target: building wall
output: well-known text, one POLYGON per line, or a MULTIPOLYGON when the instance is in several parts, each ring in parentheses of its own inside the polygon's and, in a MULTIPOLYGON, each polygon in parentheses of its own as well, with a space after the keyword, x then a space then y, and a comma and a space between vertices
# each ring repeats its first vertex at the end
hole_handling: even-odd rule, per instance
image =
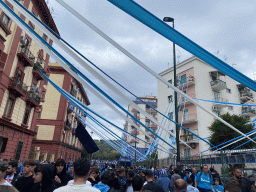
MULTIPOLYGON (((193 74, 195 83, 187 88, 187 93, 190 97, 199 99, 210 100, 215 100, 214 91, 211 85, 212 78, 209 73, 217 70, 199 59, 195 57, 192 57, 177 65, 177 75, 188 74, 188 73, 193 74)), ((187 108, 190 116, 191 112, 196 117, 197 121, 193 123, 187 124, 182 125, 187 128, 191 131, 198 129, 199 136, 205 139, 209 137, 210 133, 208 128, 214 120, 213 116, 212 116, 207 113, 202 109, 198 107, 193 104, 185 104, 185 108, 187 108)), ((231 90, 230 94, 226 88, 220 91, 219 92, 220 97, 224 99, 224 102, 236 103, 240 103, 240 94, 237 86, 239 83, 227 76, 220 75, 219 79, 226 82, 227 88, 231 90)), ((168 95, 174 95, 174 91, 158 80, 157 92, 158 91, 158 108, 163 114, 166 110, 168 105, 168 95)), ((233 106, 233 108, 230 108, 226 105, 222 107, 218 107, 220 110, 220 115, 228 112, 231 114, 241 114, 241 106, 233 106)), ((191 150, 191 155, 194 155, 198 153, 208 149, 210 146, 200 139, 199 141, 195 142, 196 146, 194 150, 191 150)), ((168 82, 171 78, 173 82, 173 67, 159 74, 168 82)), ((205 102, 198 100, 197 101, 199 104, 208 110, 215 112, 217 110, 213 110, 213 106, 217 106, 218 105, 209 102, 205 102)), ((184 153, 184 149, 187 148, 184 144, 181 144, 181 152, 184 153)), ((166 158, 166 154, 161 153, 160 158, 166 158)), ((185 133, 183 130, 180 132, 181 136, 185 133)), ((160 123, 163 118, 162 116, 159 117, 160 123)), ((182 111, 179 116, 181 121, 182 111)), ((191 142, 187 142, 187 144, 191 145, 191 142)), ((181 111, 184 108, 182 105, 181 111)), ((255 95, 254 91, 252 95, 255 95)), ((168 142, 172 142, 169 139, 168 142)), ((251 116, 251 121, 253 118, 251 116)))

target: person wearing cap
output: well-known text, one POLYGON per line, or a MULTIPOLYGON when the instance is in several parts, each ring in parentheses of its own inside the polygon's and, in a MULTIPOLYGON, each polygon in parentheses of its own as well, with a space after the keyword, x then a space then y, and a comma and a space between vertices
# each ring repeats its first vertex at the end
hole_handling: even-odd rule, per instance
POLYGON ((168 176, 168 173, 164 168, 159 171, 159 176, 157 181, 157 185, 158 183, 163 188, 165 192, 169 192, 170 191, 170 187, 171 181, 168 176))

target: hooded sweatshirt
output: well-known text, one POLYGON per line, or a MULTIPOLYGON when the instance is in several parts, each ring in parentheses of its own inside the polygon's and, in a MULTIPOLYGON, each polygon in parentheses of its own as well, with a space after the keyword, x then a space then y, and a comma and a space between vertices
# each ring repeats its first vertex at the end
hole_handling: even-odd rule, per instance
POLYGON ((98 189, 102 192, 109 192, 107 191, 111 188, 109 186, 100 182, 100 183, 94 185, 93 187, 98 189))
POLYGON ((42 165, 42 188, 39 183, 34 185, 34 186, 31 191, 32 192, 52 192, 57 188, 55 184, 54 186, 53 179, 54 179, 53 172, 53 166, 51 165, 42 165))
POLYGON ((68 182, 73 179, 71 175, 66 171, 66 167, 65 164, 63 170, 59 173, 57 173, 56 165, 54 165, 54 177, 57 175, 61 181, 61 183, 58 182, 54 180, 54 184, 58 187, 64 186, 67 185, 68 182))

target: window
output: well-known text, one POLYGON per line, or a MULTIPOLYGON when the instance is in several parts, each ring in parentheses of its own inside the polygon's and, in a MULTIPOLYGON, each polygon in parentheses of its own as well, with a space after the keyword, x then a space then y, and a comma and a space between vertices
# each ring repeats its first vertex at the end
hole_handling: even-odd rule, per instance
POLYGON ((23 120, 23 124, 26 125, 27 125, 29 118, 31 110, 30 106, 29 108, 28 106, 25 111, 24 119, 23 120))
POLYGON ((168 81, 171 85, 172 83, 172 79, 168 81))
MULTIPOLYGON (((36 132, 37 134, 38 128, 39 127, 34 127, 34 132, 36 132)), ((34 135, 33 138, 36 138, 36 135, 34 135)))
POLYGON ((6 108, 4 114, 6 117, 10 117, 11 115, 12 110, 14 103, 14 99, 10 98, 9 98, 7 102, 6 108))
POLYGON ((49 37, 45 34, 43 34, 43 38, 46 42, 48 38, 49 37))
POLYGON ((214 101, 220 101, 220 94, 218 92, 214 92, 214 101))
POLYGON ((231 93, 231 89, 228 89, 227 87, 226 91, 227 93, 231 93))
POLYGON ((183 84, 187 82, 186 74, 185 74, 181 76, 181 82, 179 83, 183 84))
POLYGON ((228 110, 233 110, 233 106, 228 106, 228 110))
POLYGON ((184 156, 186 157, 190 157, 191 155, 190 148, 185 148, 184 151, 184 156))
POLYGON ((15 160, 20 160, 20 156, 23 144, 23 142, 19 141, 18 146, 16 151, 15 160))
POLYGON ((37 118, 39 119, 41 114, 39 111, 37 114, 37 118))
POLYGON ((171 119, 173 119, 173 112, 169 112, 171 113, 168 113, 168 117, 171 119))
POLYGON ((41 97, 42 101, 45 97, 45 92, 42 92, 41 97))
POLYGON ((183 116, 183 121, 185 121, 189 120, 189 118, 188 109, 184 109, 182 112, 183 116))
POLYGON ((11 19, 4 13, 2 15, 1 21, 2 19, 3 24, 9 29, 11 23, 11 19))
POLYGON ((173 95, 169 95, 168 98, 168 102, 172 102, 173 100, 173 95))

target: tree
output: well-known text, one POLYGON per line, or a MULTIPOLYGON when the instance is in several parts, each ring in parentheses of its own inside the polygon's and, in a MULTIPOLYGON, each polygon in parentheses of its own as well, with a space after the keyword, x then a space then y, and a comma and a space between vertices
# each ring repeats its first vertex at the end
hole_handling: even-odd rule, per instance
MULTIPOLYGON (((209 142, 215 146, 216 146, 230 140, 235 138, 241 135, 229 127, 218 120, 215 120, 209 128, 211 132, 209 142)), ((247 133, 253 131, 254 129, 253 125, 249 124, 246 124, 250 121, 241 116, 235 115, 231 115, 228 113, 226 114, 220 116, 220 117, 243 133, 247 133)), ((231 145, 225 148, 225 150, 231 150, 240 145, 248 141, 248 139, 244 139, 231 145)), ((250 149, 256 147, 256 144, 252 142, 248 142, 248 143, 240 147, 239 149, 250 149)), ((255 134, 250 137, 253 138, 256 136, 256 132, 255 134)))

